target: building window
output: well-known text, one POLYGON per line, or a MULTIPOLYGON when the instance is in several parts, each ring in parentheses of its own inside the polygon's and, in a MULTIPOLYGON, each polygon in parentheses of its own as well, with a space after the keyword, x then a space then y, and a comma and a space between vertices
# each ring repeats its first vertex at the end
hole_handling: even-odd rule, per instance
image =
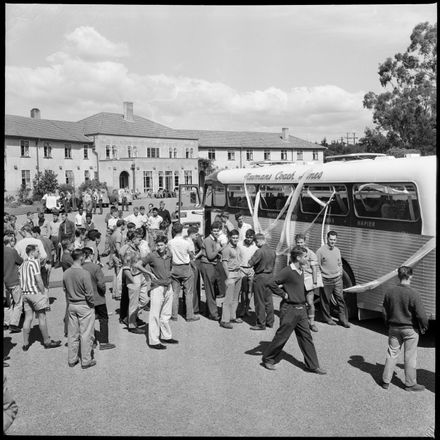
POLYGON ((117 159, 117 155, 118 151, 116 146, 114 144, 112 147, 112 157, 113 159, 117 159))
POLYGON ((185 158, 189 158, 189 150, 190 149, 186 148, 185 153, 185 158))
POLYGON ((98 172, 96 171, 94 171, 94 178, 95 180, 99 180, 98 177, 98 172))
POLYGON ((147 158, 159 158, 159 148, 153 148, 148 147, 147 150, 147 158))
POLYGON ((297 160, 303 160, 303 152, 302 150, 298 150, 297 153, 297 160))
POLYGON ((106 145, 106 159, 110 159, 111 157, 111 150, 110 145, 106 145))
POLYGON ((172 158, 173 156, 173 149, 171 146, 169 149, 169 158, 172 158))
POLYGON ((246 160, 248 161, 252 161, 253 159, 253 150, 248 149, 247 151, 246 149, 246 160))
POLYGON ((21 151, 21 157, 30 157, 29 150, 29 141, 27 140, 22 140, 20 141, 21 151))
POLYGON ((174 158, 177 158, 177 148, 174 148, 174 158))
POLYGON ((90 179, 90 172, 89 170, 85 170, 84 173, 84 178, 85 182, 88 182, 90 179))
POLYGON ((147 190, 152 190, 153 185, 152 184, 152 171, 144 171, 143 174, 143 178, 144 192, 149 191, 147 190))
POLYGON ((136 158, 137 156, 137 147, 135 146, 134 145, 132 150, 133 152, 133 157, 136 158))
POLYGON ((52 158, 52 148, 49 143, 50 142, 44 142, 43 151, 44 149, 44 158, 52 158))
POLYGON ((270 160, 271 158, 270 159, 271 154, 270 150, 264 150, 264 160, 270 160))
POLYGON ((230 161, 234 161, 235 159, 235 151, 233 150, 228 150, 227 154, 229 162, 230 161))
POLYGON ((208 159, 216 160, 215 159, 215 149, 213 148, 209 148, 208 151, 208 159))
POLYGON ((159 171, 158 173, 158 177, 159 189, 163 189, 164 183, 164 175, 163 171, 159 171))
POLYGON ((74 180, 73 171, 71 170, 66 170, 65 173, 66 184, 71 185, 73 185, 74 180))
POLYGON ((193 158, 193 148, 190 148, 190 158, 193 158))
POLYGON ((65 158, 69 158, 69 159, 73 158, 71 156, 72 149, 70 144, 65 144, 65 158))
POLYGON ((165 187, 168 191, 172 191, 173 189, 173 172, 171 171, 165 171, 165 187))
POLYGON ((127 149, 128 154, 128 158, 131 158, 132 156, 132 150, 131 146, 128 146, 127 149))
POLYGON ((192 184, 192 171, 190 170, 185 170, 184 173, 184 183, 187 184, 192 184))
POLYGON ((178 172, 174 172, 174 188, 178 188, 179 184, 179 172, 177 171, 178 172))
POLYGON ((319 152, 317 150, 313 150, 313 160, 319 160, 319 152))
POLYGON ((281 152, 281 160, 287 160, 287 151, 286 149, 282 149, 281 152))
POLYGON ((88 153, 89 150, 88 145, 84 145, 84 159, 88 159, 89 158, 88 153))
POLYGON ((30 188, 31 186, 30 174, 30 170, 23 170, 21 171, 22 177, 22 186, 23 184, 26 188, 30 188))

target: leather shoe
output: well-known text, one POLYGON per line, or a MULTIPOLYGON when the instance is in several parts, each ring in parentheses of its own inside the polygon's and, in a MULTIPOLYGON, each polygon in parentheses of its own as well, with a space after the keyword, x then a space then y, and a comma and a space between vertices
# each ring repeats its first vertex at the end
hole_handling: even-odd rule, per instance
POLYGON ((68 363, 68 366, 72 368, 76 366, 79 362, 79 359, 78 359, 73 363, 68 363))
POLYGON ((21 328, 17 326, 13 325, 10 325, 9 328, 10 331, 9 332, 10 334, 15 333, 17 333, 21 332, 21 328))
POLYGON ((173 338, 169 339, 160 339, 161 342, 171 344, 177 344, 179 343, 178 340, 172 339, 173 338))
POLYGON ((179 319, 176 317, 171 317, 170 319, 173 321, 177 321, 179 319))
POLYGON ((85 365, 81 365, 83 366, 80 368, 85 369, 95 366, 97 362, 95 361, 97 360, 92 359, 90 363, 85 365))
POLYGON ((237 319, 232 319, 231 322, 234 323, 238 324, 243 323, 243 320, 240 318, 235 318, 237 319))
POLYGON ((160 350, 162 350, 168 348, 164 345, 159 343, 159 344, 150 345, 150 348, 160 350))
POLYGON ((318 367, 318 368, 311 370, 313 369, 306 369, 306 371, 317 374, 322 375, 326 375, 327 373, 326 371, 318 367))
POLYGON ((275 365, 271 363, 267 363, 263 362, 263 365, 266 369, 271 370, 276 370, 275 365))
POLYGON ((219 321, 219 317, 215 317, 209 316, 208 319, 211 320, 215 321, 219 321))
POLYGON ((316 325, 314 324, 310 324, 310 330, 312 330, 314 332, 318 332, 318 329, 316 325))
POLYGON ((116 347, 116 345, 111 343, 102 343, 99 345, 99 349, 101 350, 105 350, 112 349, 116 347))
POLYGON ((9 325, 5 324, 4 323, 3 328, 4 330, 8 330, 9 329, 9 325))
POLYGON ((185 321, 189 322, 192 322, 200 320, 200 316, 195 316, 191 318, 189 318, 185 321))
POLYGON ((219 326, 228 329, 232 329, 233 327, 231 323, 220 321, 219 326))
POLYGON ((261 330, 265 330, 265 326, 264 326, 254 325, 256 326, 252 326, 251 325, 250 330, 254 330, 256 331, 261 330))
POLYGON ((26 344, 28 345, 23 345, 22 348, 23 351, 28 351, 30 347, 30 344, 26 344))
POLYGON ((139 329, 141 328, 135 327, 137 328, 130 328, 127 330, 131 333, 138 334, 145 334, 145 330, 139 329))
POLYGON ((412 386, 406 386, 405 389, 407 391, 423 391, 425 390, 425 386, 418 384, 416 384, 412 386))
POLYGON ((328 321, 325 322, 329 325, 332 325, 333 326, 337 324, 332 320, 328 320, 328 321))
POLYGON ((273 324, 270 325, 266 324, 266 327, 269 328, 273 328, 273 324))
POLYGON ((387 390, 388 388, 389 390, 389 385, 391 384, 387 383, 386 383, 382 381, 379 384, 382 388, 387 390))
POLYGON ((61 346, 61 341, 59 340, 56 341, 52 340, 47 344, 44 344, 45 349, 49 349, 54 348, 61 346))
POLYGON ((349 323, 347 322, 341 322, 341 325, 346 328, 350 328, 351 327, 349 323))
POLYGON ((136 324, 138 328, 143 327, 147 326, 145 325, 147 324, 143 321, 139 319, 137 319, 136 322, 136 324))

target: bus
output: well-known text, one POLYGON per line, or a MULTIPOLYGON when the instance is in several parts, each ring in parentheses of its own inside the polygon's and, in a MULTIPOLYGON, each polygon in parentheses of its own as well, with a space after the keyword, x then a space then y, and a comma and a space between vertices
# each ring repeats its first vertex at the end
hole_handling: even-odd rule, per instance
POLYGON ((324 162, 341 161, 351 161, 356 160, 373 159, 379 157, 386 157, 386 154, 378 153, 348 153, 350 154, 334 155, 324 157, 324 162))
POLYGON ((436 299, 435 291, 436 187, 436 156, 402 158, 388 156, 375 159, 322 163, 274 165, 216 171, 206 178, 202 197, 197 186, 182 185, 179 192, 181 222, 186 225, 195 224, 199 226, 201 233, 208 232, 215 217, 225 212, 235 226, 235 213, 242 213, 246 222, 267 235, 269 243, 277 252, 275 273, 287 264, 287 255, 297 233, 305 233, 308 246, 315 251, 322 245, 329 230, 336 231, 343 261, 344 294, 350 319, 366 319, 376 317, 381 312, 384 292, 397 281, 397 268, 403 264, 415 267, 412 285, 420 294, 429 319, 435 321, 436 299))

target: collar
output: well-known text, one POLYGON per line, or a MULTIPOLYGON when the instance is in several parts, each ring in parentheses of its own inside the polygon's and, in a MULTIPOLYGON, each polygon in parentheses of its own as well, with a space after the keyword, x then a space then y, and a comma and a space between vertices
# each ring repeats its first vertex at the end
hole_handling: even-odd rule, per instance
POLYGON ((299 274, 301 275, 304 272, 300 269, 298 269, 294 263, 290 263, 290 265, 289 265, 291 269, 295 271, 299 274))

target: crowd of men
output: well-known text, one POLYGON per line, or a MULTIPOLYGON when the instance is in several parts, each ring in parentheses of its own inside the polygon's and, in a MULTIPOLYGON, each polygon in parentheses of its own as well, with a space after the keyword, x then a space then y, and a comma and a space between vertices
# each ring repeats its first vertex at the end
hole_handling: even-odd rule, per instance
MULTIPOLYGON (((214 218, 206 237, 200 236, 197 226, 189 226, 186 232, 179 221, 178 208, 171 215, 161 200, 159 208, 141 206, 125 217, 115 202, 105 217, 106 230, 101 233, 95 226, 93 209, 79 209, 72 222, 65 211, 52 210, 52 219, 46 219, 42 211, 34 223, 33 213, 28 213, 24 225, 18 229, 12 216, 4 214, 4 290, 10 310, 5 315, 4 328, 13 333, 23 331, 23 351, 29 350, 29 334, 32 318, 37 317, 45 349, 60 347, 62 342, 49 337, 47 313, 50 308, 48 291, 51 271, 62 267, 66 306, 64 320, 64 335, 67 339, 68 364, 71 368, 80 363, 83 369, 95 366, 94 349, 106 350, 116 348, 109 340, 108 314, 103 260, 108 257, 106 264, 113 274, 111 293, 114 300, 119 301, 119 322, 131 334, 145 334, 146 323, 141 319, 141 311, 148 311, 148 347, 162 351, 170 344, 179 343, 173 336, 171 321, 178 321, 180 313, 188 323, 199 321, 201 314, 218 323, 221 328, 230 330, 255 316, 255 321, 249 328, 253 331, 263 331, 274 326, 274 311, 273 294, 281 296, 280 325, 272 341, 263 353, 262 366, 274 371, 284 346, 294 331, 306 365, 306 370, 318 374, 326 374, 319 364, 311 332, 319 332, 315 319, 315 299, 319 297, 323 322, 332 326, 337 324, 331 313, 331 303, 335 305, 339 324, 344 328, 350 328, 342 288, 343 265, 335 231, 328 232, 326 243, 314 252, 306 246, 306 236, 297 233, 286 267, 274 274, 276 253, 266 242, 265 234, 255 232, 240 213, 235 214, 235 226, 226 212, 214 218), (202 281, 206 299, 205 303, 200 302, 202 281), (103 252, 98 251, 103 233, 105 242, 103 252), (24 318, 22 329, 19 324, 23 312, 24 318), (99 331, 95 330, 95 322, 99 323, 99 331)), ((386 389, 391 379, 394 362, 402 345, 407 349, 407 333, 411 333, 407 388, 415 392, 424 388, 416 383, 414 353, 418 343, 412 331, 400 332, 416 325, 425 330, 428 324, 419 296, 408 284, 413 272, 400 268, 399 277, 403 286, 392 295, 387 295, 384 305, 391 330, 387 362, 382 385, 386 389)))

